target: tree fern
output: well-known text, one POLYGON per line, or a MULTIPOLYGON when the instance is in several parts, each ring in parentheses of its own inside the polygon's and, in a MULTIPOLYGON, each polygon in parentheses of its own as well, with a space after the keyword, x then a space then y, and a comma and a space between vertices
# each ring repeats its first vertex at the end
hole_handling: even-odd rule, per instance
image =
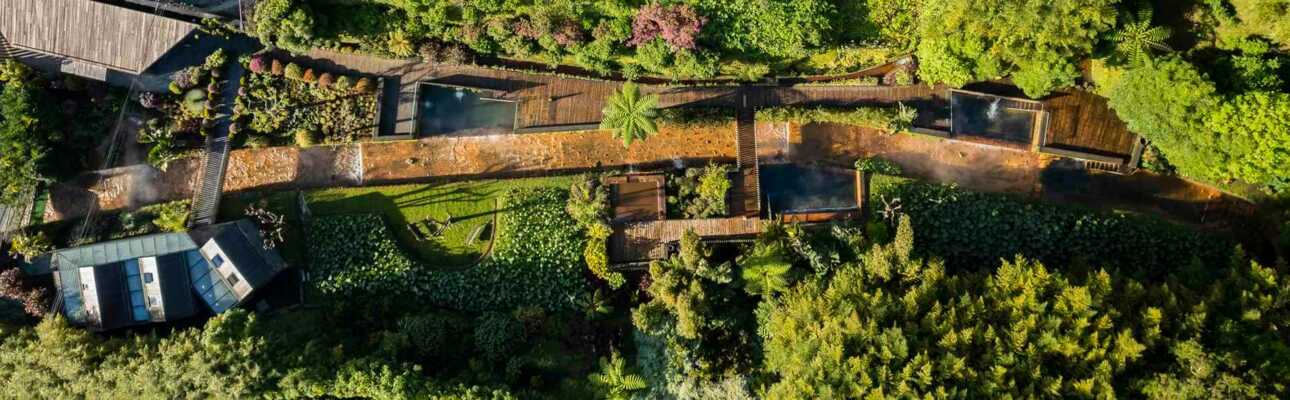
POLYGON ((645 139, 649 136, 657 133, 657 126, 655 122, 658 115, 658 96, 643 96, 640 91, 638 85, 632 82, 626 82, 620 89, 611 95, 602 111, 603 117, 600 128, 613 130, 614 136, 623 140, 624 146, 629 146, 633 141, 645 139))
POLYGON ((1138 13, 1137 18, 1128 21, 1116 32, 1110 37, 1116 46, 1116 52, 1131 62, 1137 63, 1149 60, 1151 55, 1151 50, 1168 51, 1172 50, 1163 42, 1170 37, 1170 32, 1166 27, 1151 26, 1152 16, 1152 11, 1148 9, 1138 13))
POLYGON ((632 393, 647 388, 649 384, 639 375, 635 374, 628 370, 626 362, 615 350, 608 359, 601 357, 600 362, 600 372, 590 374, 587 379, 603 394, 604 398, 612 400, 623 400, 630 399, 632 393))

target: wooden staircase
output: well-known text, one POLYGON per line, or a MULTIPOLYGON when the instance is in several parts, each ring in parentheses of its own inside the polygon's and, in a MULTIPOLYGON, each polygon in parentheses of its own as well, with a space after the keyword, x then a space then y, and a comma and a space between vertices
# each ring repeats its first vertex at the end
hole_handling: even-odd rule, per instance
POLYGON ((760 216, 761 197, 755 131, 755 115, 753 109, 745 106, 739 109, 737 117, 737 161, 738 169, 734 184, 735 191, 733 195, 731 214, 737 216, 755 218, 760 216))

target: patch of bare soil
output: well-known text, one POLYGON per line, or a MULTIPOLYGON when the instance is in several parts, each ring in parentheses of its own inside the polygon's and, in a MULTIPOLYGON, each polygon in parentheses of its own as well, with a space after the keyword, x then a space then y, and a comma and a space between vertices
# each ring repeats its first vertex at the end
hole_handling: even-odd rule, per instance
POLYGON ((953 183, 970 190, 994 192, 1034 193, 1037 189, 1039 173, 1052 159, 1039 154, 961 141, 937 139, 909 134, 887 134, 871 129, 831 124, 808 124, 801 126, 793 126, 786 141, 789 157, 796 161, 821 161, 848 166, 860 157, 880 157, 900 165, 906 174, 935 182, 953 183))

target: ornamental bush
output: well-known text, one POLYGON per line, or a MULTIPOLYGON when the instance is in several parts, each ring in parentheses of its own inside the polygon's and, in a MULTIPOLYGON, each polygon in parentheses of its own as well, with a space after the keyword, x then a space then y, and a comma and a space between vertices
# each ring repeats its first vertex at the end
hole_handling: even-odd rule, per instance
POLYGON ((303 72, 300 66, 294 63, 288 63, 285 68, 284 74, 287 78, 296 79, 301 79, 303 72))
POLYGON ((637 13, 632 27, 633 37, 627 44, 634 46, 651 41, 656 38, 660 38, 674 49, 694 49, 696 45, 696 38, 707 19, 699 15, 695 9, 687 4, 674 4, 665 6, 657 2, 643 6, 637 13))

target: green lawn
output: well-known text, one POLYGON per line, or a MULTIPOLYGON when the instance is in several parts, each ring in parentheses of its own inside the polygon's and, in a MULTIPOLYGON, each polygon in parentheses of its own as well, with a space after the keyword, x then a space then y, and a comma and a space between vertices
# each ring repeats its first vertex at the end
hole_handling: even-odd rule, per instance
POLYGON ((364 213, 376 213, 382 215, 402 246, 423 261, 431 265, 445 267, 467 266, 475 262, 490 245, 491 238, 486 237, 469 244, 468 239, 480 227, 494 220, 500 197, 510 190, 517 188, 550 187, 567 188, 574 180, 573 176, 496 180, 485 180, 439 184, 415 184, 377 187, 335 188, 306 192, 309 207, 315 216, 364 213), (441 237, 427 241, 418 241, 407 228, 407 224, 429 219, 446 220, 450 215, 453 222, 441 237))

